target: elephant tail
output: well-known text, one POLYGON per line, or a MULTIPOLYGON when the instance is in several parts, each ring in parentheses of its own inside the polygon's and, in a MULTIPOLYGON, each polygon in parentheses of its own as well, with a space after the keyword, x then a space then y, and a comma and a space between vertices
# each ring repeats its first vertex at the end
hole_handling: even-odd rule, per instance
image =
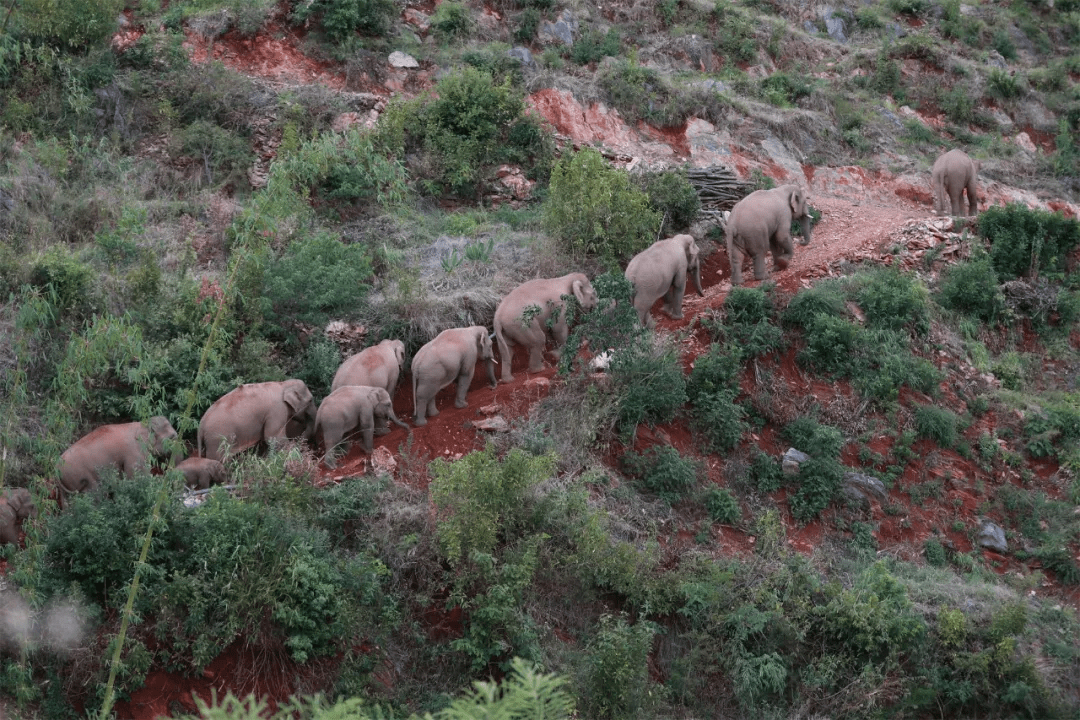
POLYGON ((417 388, 418 384, 417 380, 418 374, 414 369, 411 373, 412 388, 414 403, 414 418, 419 416, 419 403, 417 395, 417 388))
POLYGON ((511 361, 511 355, 508 343, 505 337, 503 325, 497 314, 493 322, 495 338, 499 349, 500 357, 499 362, 508 369, 511 361))
POLYGON ((205 440, 201 422, 197 431, 196 456, 199 457, 207 457, 205 447, 205 440))

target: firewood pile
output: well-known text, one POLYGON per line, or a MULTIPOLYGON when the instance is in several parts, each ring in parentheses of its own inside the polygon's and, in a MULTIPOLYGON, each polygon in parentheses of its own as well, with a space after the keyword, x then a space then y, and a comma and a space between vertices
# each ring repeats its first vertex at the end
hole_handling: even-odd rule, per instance
POLYGON ((725 166, 712 166, 703 168, 692 168, 687 170, 687 178, 696 191, 701 202, 700 220, 710 221, 722 226, 724 220, 723 213, 752 191, 753 186, 739 179, 734 172, 725 166))

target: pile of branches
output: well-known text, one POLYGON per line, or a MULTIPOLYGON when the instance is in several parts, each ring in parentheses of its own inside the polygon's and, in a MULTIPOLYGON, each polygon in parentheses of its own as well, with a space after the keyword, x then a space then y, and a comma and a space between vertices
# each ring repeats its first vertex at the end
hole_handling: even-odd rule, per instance
POLYGON ((693 168, 686 171, 687 178, 699 196, 701 203, 700 218, 723 226, 723 212, 729 210, 740 200, 753 190, 753 185, 739 179, 732 170, 724 166, 712 166, 704 168, 693 168))

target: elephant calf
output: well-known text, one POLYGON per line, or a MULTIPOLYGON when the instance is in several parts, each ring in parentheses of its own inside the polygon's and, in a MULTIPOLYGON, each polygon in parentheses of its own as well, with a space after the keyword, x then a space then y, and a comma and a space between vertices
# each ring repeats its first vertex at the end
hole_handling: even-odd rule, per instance
POLYGON ((379 387, 347 385, 339 388, 325 398, 318 409, 315 426, 316 444, 322 447, 323 460, 328 467, 335 467, 334 450, 347 436, 357 430, 362 432, 365 451, 370 455, 373 448, 373 438, 375 434, 383 435, 389 432, 386 421, 390 420, 401 427, 408 429, 408 425, 398 419, 393 410, 390 396, 384 388, 379 387), (376 427, 381 419, 383 427, 376 427))
POLYGON ((0 544, 18 544, 18 522, 37 515, 37 509, 29 491, 25 488, 13 488, 4 490, 0 497, 0 544))
POLYGON ((301 437, 308 441, 313 438, 316 412, 314 398, 304 382, 298 378, 284 381, 246 384, 231 391, 214 402, 201 417, 197 435, 197 451, 200 456, 221 461, 228 455, 236 454, 270 439, 281 439, 301 437))
POLYGON ((465 398, 474 375, 477 358, 485 360, 489 382, 492 388, 496 387, 491 339, 486 328, 482 326, 446 329, 416 352, 411 367, 413 382, 415 422, 419 427, 426 424, 426 416, 439 415, 434 398, 437 393, 457 379, 456 408, 463 408, 467 406, 465 398))
POLYGON ((954 149, 938 157, 931 170, 931 185, 936 211, 943 215, 949 207, 953 216, 963 215, 963 195, 966 190, 968 203, 968 215, 975 216, 978 211, 977 176, 981 163, 972 159, 961 150, 954 149))
POLYGON ((216 460, 196 456, 192 456, 175 465, 175 469, 181 472, 185 478, 185 484, 188 488, 206 490, 212 485, 225 484, 227 475, 224 465, 216 460))
POLYGON ((648 326, 653 324, 649 313, 656 300, 661 297, 665 298, 664 310, 674 319, 683 318, 682 305, 688 273, 699 296, 704 296, 701 284, 699 256, 699 250, 692 235, 683 234, 658 241, 632 258, 625 271, 625 276, 634 286, 634 305, 641 323, 648 326))
POLYGON ((145 469, 150 455, 161 458, 168 453, 167 441, 177 438, 177 434, 168 419, 162 416, 154 416, 145 424, 137 422, 101 426, 77 441, 61 455, 60 478, 60 501, 64 503, 64 493, 79 492, 97 487, 100 471, 112 467, 128 476, 141 469, 145 469))
POLYGON ((789 266, 794 250, 790 228, 793 219, 800 221, 803 239, 800 245, 809 245, 811 238, 811 220, 804 190, 799 185, 789 184, 766 190, 755 191, 738 202, 733 209, 727 223, 726 242, 731 269, 731 281, 734 286, 742 285, 742 267, 745 255, 752 257, 755 279, 762 280, 766 277, 765 260, 767 253, 772 252, 775 270, 783 270, 789 266))

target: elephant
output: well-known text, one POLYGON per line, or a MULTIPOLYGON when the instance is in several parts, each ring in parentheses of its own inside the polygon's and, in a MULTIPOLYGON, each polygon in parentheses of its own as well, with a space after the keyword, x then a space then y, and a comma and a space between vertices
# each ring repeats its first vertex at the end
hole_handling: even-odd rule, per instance
POLYGON ((362 433, 365 451, 370 455, 373 450, 373 436, 389 433, 386 421, 390 420, 401 427, 408 429, 408 425, 400 420, 394 413, 390 394, 382 387, 346 385, 335 390, 323 400, 319 407, 316 419, 315 437, 323 452, 323 460, 328 467, 335 467, 333 451, 349 434, 359 429, 362 433), (376 427, 381 418, 383 427, 376 427))
POLYGON ((966 189, 968 204, 967 215, 976 216, 978 211, 977 175, 981 166, 979 161, 971 159, 967 154, 957 148, 939 156, 932 167, 931 176, 931 185, 936 212, 944 215, 948 201, 953 216, 963 215, 963 194, 966 189))
POLYGON ((197 433, 197 452, 202 457, 221 461, 227 457, 269 440, 302 437, 309 442, 313 439, 316 413, 314 398, 304 382, 298 378, 283 381, 246 384, 231 391, 214 402, 202 416, 197 433))
POLYGON ((753 261, 755 279, 762 280, 766 277, 765 261, 766 253, 771 250, 773 257, 775 270, 783 270, 790 264, 794 250, 790 230, 792 219, 800 220, 802 231, 801 245, 809 245, 811 238, 811 220, 804 190, 799 185, 789 184, 766 190, 758 190, 745 197, 735 205, 727 222, 726 243, 731 269, 731 283, 736 286, 742 284, 742 267, 745 255, 749 255, 753 261))
POLYGON ((512 352, 511 345, 515 343, 525 346, 529 351, 529 372, 539 372, 543 367, 543 354, 548 336, 553 340, 552 355, 558 360, 569 333, 563 296, 573 295, 583 310, 590 311, 598 305, 598 297, 587 276, 582 273, 572 273, 557 278, 532 280, 520 285, 503 298, 496 310, 494 324, 502 364, 501 381, 507 384, 513 380, 511 369, 512 352), (530 307, 539 308, 539 312, 527 323, 523 322, 523 313, 530 307))
POLYGON ((350 357, 340 366, 335 375, 331 387, 331 392, 347 385, 382 387, 392 396, 396 388, 400 374, 404 367, 405 357, 405 346, 401 340, 385 339, 379 343, 371 346, 350 357))
POLYGON ((0 544, 18 544, 18 522, 37 515, 37 509, 29 490, 25 488, 11 488, 4 490, 0 496, 0 544))
POLYGON ((418 350, 413 359, 411 367, 413 386, 415 422, 418 426, 426 425, 426 416, 435 416, 439 414, 435 401, 436 394, 457 379, 457 393, 454 407, 461 408, 468 406, 465 398, 473 377, 478 357, 486 361, 489 384, 493 389, 497 385, 494 369, 495 361, 493 357, 491 339, 486 327, 480 326, 446 329, 418 350))
POLYGON ((97 428, 77 441, 61 455, 60 478, 60 501, 64 502, 64 493, 80 492, 96 487, 99 481, 99 472, 107 468, 114 468, 128 476, 140 469, 145 469, 149 455, 162 458, 169 452, 168 441, 175 439, 178 435, 168 419, 162 416, 154 416, 146 424, 138 422, 106 425, 97 428))
POLYGON ((681 234, 657 242, 633 257, 626 268, 625 276, 634 286, 634 305, 642 324, 648 326, 654 324, 649 313, 656 300, 663 296, 665 300, 664 310, 674 319, 682 319, 682 304, 688 272, 699 296, 704 296, 701 284, 699 256, 699 249, 693 237, 687 234, 681 234))
POLYGON ((182 473, 185 479, 185 484, 188 488, 204 490, 215 484, 225 484, 227 477, 227 473, 223 464, 217 460, 195 456, 190 456, 173 467, 182 473))

